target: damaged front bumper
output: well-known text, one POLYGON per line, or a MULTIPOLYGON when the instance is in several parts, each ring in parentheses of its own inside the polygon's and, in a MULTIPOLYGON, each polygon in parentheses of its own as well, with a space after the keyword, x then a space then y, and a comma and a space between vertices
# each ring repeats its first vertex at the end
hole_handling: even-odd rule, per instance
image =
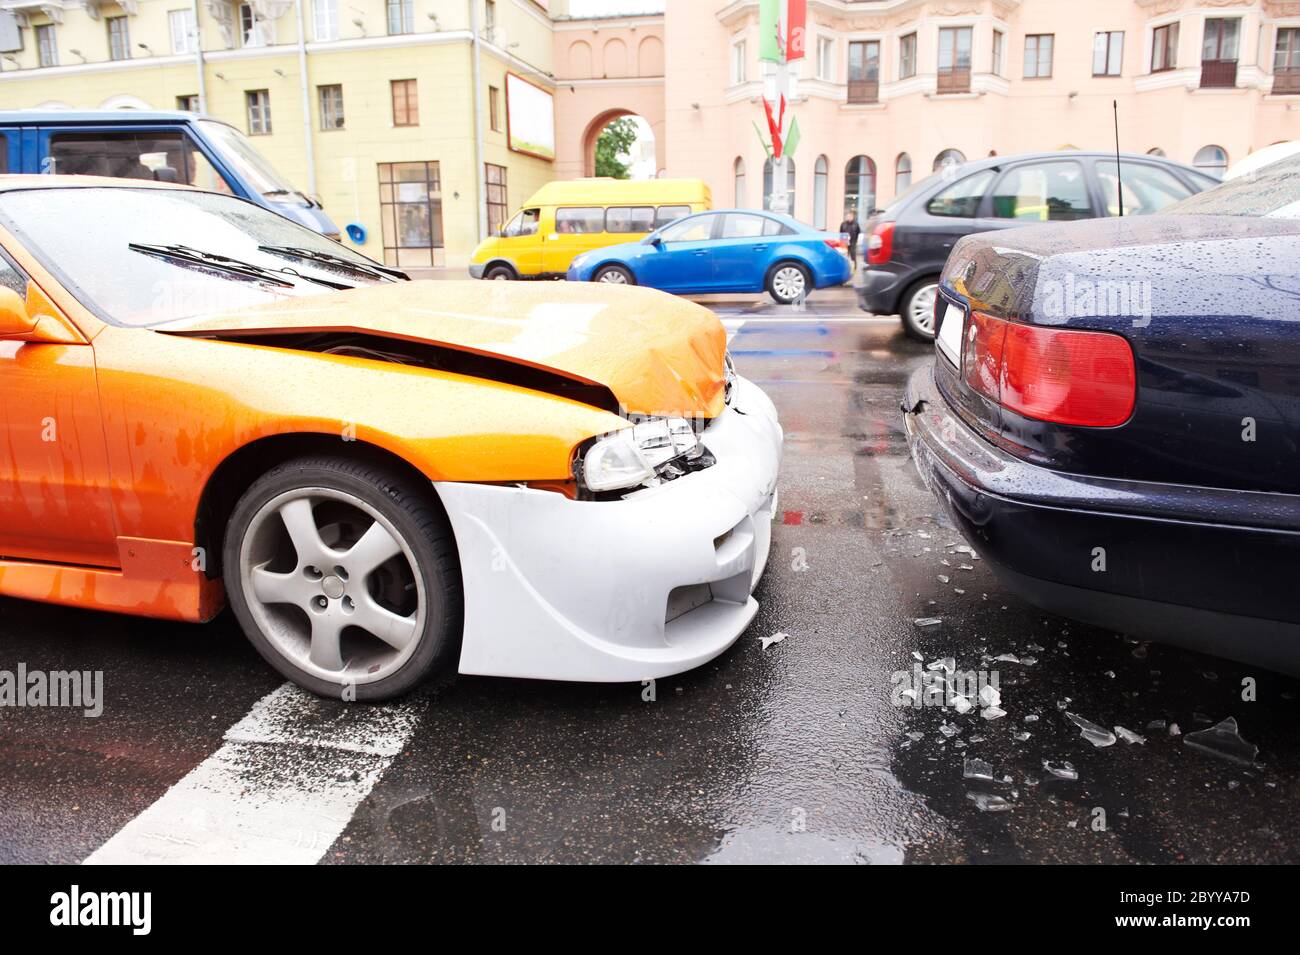
POLYGON ((748 626, 759 606, 751 595, 767 562, 783 436, 773 405, 759 387, 737 377, 730 405, 702 432, 702 442, 717 460, 713 467, 609 501, 574 501, 554 492, 518 487, 435 482, 456 534, 465 589, 465 625, 459 671, 468 674, 592 682, 638 681, 671 675, 699 666, 726 650, 748 626))

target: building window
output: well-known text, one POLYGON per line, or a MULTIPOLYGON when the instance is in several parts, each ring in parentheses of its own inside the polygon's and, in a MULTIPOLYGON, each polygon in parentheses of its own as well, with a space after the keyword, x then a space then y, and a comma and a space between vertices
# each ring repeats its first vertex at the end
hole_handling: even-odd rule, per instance
POLYGON ((1124 35, 1123 31, 1097 32, 1094 37, 1093 64, 1093 76, 1120 76, 1122 72, 1122 64, 1124 35))
POLYGON ((494 0, 485 0, 484 19, 484 36, 490 42, 496 42, 496 5, 494 0))
POLYGON ((814 172, 814 228, 824 231, 827 227, 828 181, 828 161, 826 155, 821 155, 816 161, 814 172))
POLYGON ((849 161, 845 169, 845 193, 844 208, 846 216, 849 211, 854 211, 860 223, 865 222, 875 208, 875 190, 876 168, 874 161, 864 155, 859 155, 849 161))
POLYGON ((1151 72, 1176 69, 1179 24, 1175 22, 1154 28, 1153 37, 1151 72))
POLYGON ((486 163, 485 190, 488 230, 489 236, 498 234, 506 222, 508 211, 507 186, 507 167, 486 163))
POLYGON ((744 161, 742 157, 737 157, 733 164, 734 188, 733 204, 735 208, 745 208, 745 182, 746 174, 744 161))
POLYGON ((34 30, 38 54, 38 62, 40 67, 52 67, 58 65, 58 56, 55 29, 52 24, 36 26, 34 30))
POLYGON ((490 129, 495 132, 500 132, 502 128, 501 123, 500 98, 500 92, 498 88, 489 85, 488 95, 489 109, 490 129))
POLYGON ((831 37, 819 36, 817 43, 817 77, 822 80, 834 82, 835 77, 835 40, 831 37))
POLYGON ((191 9, 168 10, 168 19, 171 47, 171 53, 176 54, 187 54, 195 52, 194 40, 195 36, 195 27, 194 14, 191 9))
POLYGON ((399 127, 419 126, 418 108, 417 81, 413 79, 391 80, 391 89, 393 125, 399 127))
POLYGON ((955 167, 965 163, 966 158, 960 150, 948 148, 936 155, 932 168, 934 172, 939 172, 946 169, 955 167))
POLYGON ((1194 166, 1203 172, 1216 178, 1221 178, 1228 167, 1228 157, 1226 152, 1222 147, 1215 145, 1207 145, 1198 150, 1194 158, 1194 166))
POLYGON ((1203 42, 1201 88, 1230 88, 1236 85, 1237 66, 1241 20, 1237 18, 1206 18, 1203 42))
POLYGON ((385 163, 378 165, 382 237, 385 264, 399 268, 418 267, 433 267, 440 264, 439 252, 444 246, 439 163, 435 161, 423 162, 385 163))
POLYGON ((731 84, 736 85, 746 82, 746 41, 742 39, 733 42, 731 49, 731 84))
POLYGON ((313 27, 315 41, 329 41, 338 39, 338 0, 313 0, 313 27))
MULTIPOLYGON (((773 174, 774 160, 770 157, 765 161, 763 177, 763 193, 764 197, 763 206, 765 210, 771 211, 773 198, 773 174)), ((784 162, 787 172, 786 190, 787 194, 787 213, 792 215, 795 208, 795 164, 792 157, 786 156, 784 162)))
POLYGON ((176 96, 176 109, 183 111, 194 112, 196 113, 200 111, 200 106, 198 94, 187 94, 176 96))
POLYGON ((250 135, 266 135, 272 133, 269 91, 265 89, 245 91, 248 131, 250 135))
POLYGON ((320 127, 322 131, 340 130, 344 128, 344 106, 342 85, 318 85, 318 95, 320 118, 320 127))
POLYGON ((414 32, 414 15, 413 0, 386 0, 387 20, 387 31, 389 35, 409 34, 414 32))
POLYGON ((972 42, 973 31, 971 27, 941 28, 939 34, 937 93, 966 93, 970 91, 972 42))
POLYGON ((1165 158, 1166 154, 1165 151, 1159 147, 1154 147, 1147 151, 1147 155, 1165 158))
POLYGON ((128 21, 126 16, 109 17, 105 20, 108 38, 109 54, 111 60, 125 60, 130 58, 130 47, 128 21))
POLYGON ((912 180, 912 162, 908 153, 904 152, 897 157, 896 162, 895 196, 901 195, 906 189, 910 188, 912 180))
POLYGON ((879 99, 879 82, 880 42, 874 41, 851 41, 848 46, 848 69, 847 102, 851 104, 877 103, 879 99))
POLYGON ((1300 29, 1295 28, 1278 29, 1274 55, 1274 78, 1272 88, 1272 93, 1300 93, 1300 29))
POLYGON ((999 30, 993 30, 992 49, 991 70, 994 75, 1003 76, 1004 66, 1005 34, 999 30))
POLYGON ((1025 39, 1024 64, 1024 78, 1048 78, 1052 77, 1054 35, 1050 34, 1027 35, 1025 39))
POLYGON ((258 48, 270 45, 274 42, 274 22, 259 18, 252 5, 247 3, 243 3, 239 5, 240 36, 242 45, 247 48, 258 48))
POLYGON ((916 75, 917 67, 917 33, 910 33, 900 38, 899 45, 899 79, 906 79, 916 75))

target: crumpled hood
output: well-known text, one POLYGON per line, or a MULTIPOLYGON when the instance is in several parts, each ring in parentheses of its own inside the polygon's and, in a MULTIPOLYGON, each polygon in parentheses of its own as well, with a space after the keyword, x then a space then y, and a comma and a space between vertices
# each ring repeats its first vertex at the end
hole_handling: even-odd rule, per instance
POLYGON ((252 336, 287 332, 354 331, 499 357, 608 387, 629 413, 711 418, 724 408, 726 335, 717 317, 701 306, 650 289, 558 282, 413 281, 307 296, 225 313, 192 318, 157 326, 155 330, 174 333, 252 336))

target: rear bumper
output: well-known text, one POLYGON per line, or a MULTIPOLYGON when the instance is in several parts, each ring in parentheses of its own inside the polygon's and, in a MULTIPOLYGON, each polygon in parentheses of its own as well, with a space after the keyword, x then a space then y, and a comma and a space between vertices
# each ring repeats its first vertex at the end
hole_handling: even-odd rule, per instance
POLYGON ((704 432, 703 441, 718 461, 713 467, 615 501, 578 502, 556 493, 525 488, 439 482, 435 485, 449 514, 457 540, 465 587, 465 627, 459 668, 461 673, 590 682, 631 682, 667 676, 699 666, 725 651, 748 626, 759 606, 751 595, 767 562, 783 436, 770 400, 753 383, 737 378, 731 404, 704 432))
POLYGON ((847 282, 852 275, 852 267, 849 258, 836 252, 834 259, 823 269, 819 269, 815 278, 816 288, 838 287, 847 282))
POLYGON ((877 266, 863 265, 857 272, 854 285, 860 308, 867 312, 880 315, 898 314, 900 297, 911 280, 910 273, 902 274, 889 269, 877 266))
POLYGON ((962 533, 1009 588, 1044 609, 1124 633, 1146 637, 1292 673, 1300 673, 1300 603, 1294 600, 1293 568, 1300 562, 1300 497, 1107 479, 1054 471, 1021 461, 984 440, 953 414, 935 385, 931 365, 913 374, 907 389, 905 421, 909 446, 919 474, 962 533))

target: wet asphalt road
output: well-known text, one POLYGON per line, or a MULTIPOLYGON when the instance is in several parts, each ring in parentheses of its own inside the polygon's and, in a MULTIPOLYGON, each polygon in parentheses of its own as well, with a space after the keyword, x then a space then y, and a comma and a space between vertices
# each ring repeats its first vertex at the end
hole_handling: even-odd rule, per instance
MULTIPOLYGON (((759 304, 711 303, 736 331, 731 347, 741 373, 759 382, 776 401, 787 435, 779 518, 755 624, 726 655, 694 672, 658 682, 652 703, 639 685, 599 686, 469 678, 413 701, 419 725, 337 837, 321 849, 322 862, 1300 862, 1300 753, 1296 682, 1218 659, 1133 641, 1044 614, 1007 593, 941 520, 908 459, 898 406, 905 377, 929 358, 929 349, 906 341, 896 322, 863 319, 846 298, 832 297, 799 314, 759 304), (998 670, 1003 718, 894 705, 895 675, 918 664, 953 656, 958 670, 998 670), (1196 731, 1231 714, 1260 753, 1256 767, 1244 767, 1201 754, 1152 720, 1196 731), (1065 718, 1062 707, 1109 728, 1121 724, 1147 740, 1094 749, 1065 718), (962 779, 966 758, 987 760, 999 782, 962 779), (1001 796, 1010 810, 982 813, 969 793, 1001 796), (1043 760, 1072 762, 1079 780, 1052 779, 1043 760), (1242 701, 1242 677, 1257 679, 1257 701, 1242 701), (762 651, 760 636, 788 636, 762 651), (916 627, 921 617, 942 618, 936 627, 916 627)), ((0 600, 0 669, 103 669, 106 701, 97 720, 66 710, 0 709, 0 862, 80 862, 217 750, 225 732, 280 683, 248 646, 228 615, 201 628, 0 600)), ((343 704, 312 701, 302 719, 328 726, 352 718, 343 704)), ((320 751, 301 745, 278 769, 310 775, 320 751)))

